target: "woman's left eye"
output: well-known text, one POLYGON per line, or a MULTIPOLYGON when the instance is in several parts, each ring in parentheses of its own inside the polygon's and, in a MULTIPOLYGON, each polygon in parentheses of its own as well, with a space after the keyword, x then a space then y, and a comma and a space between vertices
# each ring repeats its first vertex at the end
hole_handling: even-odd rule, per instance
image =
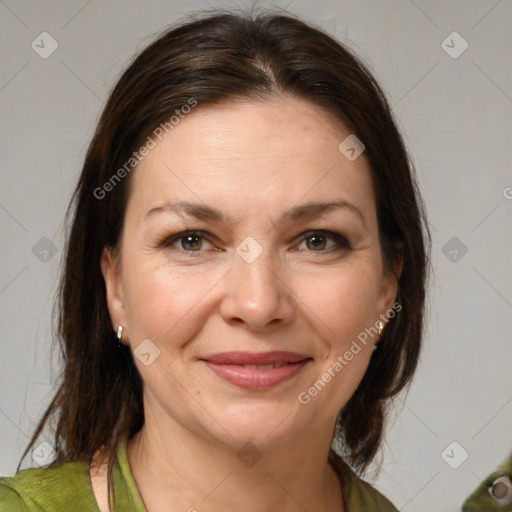
POLYGON ((313 252, 326 252, 332 250, 344 250, 350 249, 350 245, 347 239, 343 236, 334 232, 321 230, 319 231, 311 231, 301 235, 301 243, 305 242, 311 250, 313 252), (326 248, 328 240, 334 241, 334 247, 328 247, 326 248))

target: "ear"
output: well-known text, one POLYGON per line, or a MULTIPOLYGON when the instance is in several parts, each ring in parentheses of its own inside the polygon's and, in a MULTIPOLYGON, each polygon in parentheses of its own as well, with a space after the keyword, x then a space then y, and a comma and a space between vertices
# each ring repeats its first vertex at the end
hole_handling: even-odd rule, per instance
POLYGON ((384 273, 378 300, 378 311, 379 315, 385 315, 392 307, 395 301, 398 290, 398 281, 401 275, 403 267, 403 255, 400 247, 397 251, 397 258, 392 267, 393 268, 384 269, 384 273))
POLYGON ((105 282, 106 292, 106 301, 114 332, 117 332, 119 325, 126 327, 126 318, 123 286, 119 259, 115 257, 107 247, 104 247, 100 260, 101 270, 105 282))

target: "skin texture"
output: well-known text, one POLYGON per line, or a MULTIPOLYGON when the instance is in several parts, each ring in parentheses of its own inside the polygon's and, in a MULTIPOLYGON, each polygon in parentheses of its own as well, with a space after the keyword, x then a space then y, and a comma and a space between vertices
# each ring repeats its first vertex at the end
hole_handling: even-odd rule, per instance
POLYGON ((161 353, 149 366, 134 358, 144 383, 145 426, 128 444, 128 459, 143 501, 150 512, 197 509, 202 512, 227 510, 262 511, 266 510, 339 512, 343 506, 339 480, 327 462, 336 416, 358 386, 368 366, 377 335, 305 406, 296 398, 321 378, 364 329, 373 325, 393 304, 397 289, 396 277, 384 270, 378 239, 377 217, 370 172, 364 154, 350 162, 337 148, 350 131, 317 107, 292 97, 280 97, 262 102, 233 102, 213 107, 198 107, 159 142, 133 173, 119 255, 105 249, 101 260, 113 330, 123 324, 123 340, 134 350, 147 338, 161 353), (281 350, 298 352, 313 358, 294 378, 268 391, 243 390, 217 377, 199 358, 216 353, 236 350, 258 352, 281 350), (222 211, 227 221, 201 220, 167 211, 146 215, 149 210, 175 200, 204 204, 222 211), (353 204, 361 214, 348 207, 333 209, 319 216, 291 221, 280 217, 292 207, 311 202, 327 202, 341 199, 353 204), (250 235, 263 251, 251 264, 237 254, 236 248, 250 235), (237 458, 237 451, 249 441, 263 457, 250 468, 237 458), (319 229, 335 231, 348 239, 350 249, 319 233, 302 239, 300 234, 319 229), (165 245, 160 242, 185 230, 205 230, 204 239, 178 239, 165 245))

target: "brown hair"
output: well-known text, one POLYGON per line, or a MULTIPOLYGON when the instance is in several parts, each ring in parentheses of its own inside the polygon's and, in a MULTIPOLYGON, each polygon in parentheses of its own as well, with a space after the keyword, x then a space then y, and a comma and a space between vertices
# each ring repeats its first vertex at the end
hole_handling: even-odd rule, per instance
POLYGON ((371 169, 377 209, 380 240, 384 263, 390 269, 402 256, 403 268, 399 279, 397 300, 403 308, 386 328, 380 348, 374 354, 362 382, 337 417, 336 438, 343 443, 345 461, 362 474, 376 454, 381 443, 389 400, 409 383, 418 363, 423 328, 430 242, 423 204, 416 185, 414 170, 384 94, 366 66, 347 48, 322 31, 290 16, 278 13, 240 14, 228 13, 204 13, 164 32, 136 57, 115 85, 101 116, 66 216, 69 229, 56 310, 58 336, 63 363, 60 384, 23 455, 22 461, 48 421, 57 418, 54 441, 58 464, 66 459, 80 459, 90 464, 94 453, 104 445, 108 456, 110 490, 115 451, 121 435, 133 436, 144 424, 141 378, 128 347, 117 348, 106 303, 105 288, 99 260, 104 247, 118 248, 129 190, 130 174, 112 185, 102 199, 97 192, 134 155, 156 128, 193 98, 199 106, 224 102, 233 99, 265 99, 283 93, 310 102, 341 121, 366 145, 365 154, 371 169))

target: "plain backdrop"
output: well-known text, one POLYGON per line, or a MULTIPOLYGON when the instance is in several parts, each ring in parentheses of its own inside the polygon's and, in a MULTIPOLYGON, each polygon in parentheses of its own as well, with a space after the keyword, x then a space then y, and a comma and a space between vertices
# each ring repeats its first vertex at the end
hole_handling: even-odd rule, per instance
MULTIPOLYGON (((404 512, 456 512, 464 499, 512 450, 512 391, 510 380, 512 361, 512 169, 511 117, 512 113, 512 3, 508 0, 457 1, 397 0, 284 0, 271 4, 261 1, 258 6, 277 6, 318 25, 353 48, 368 64, 387 93, 415 162, 432 229, 434 275, 430 292, 428 324, 422 361, 408 395, 397 401, 383 453, 383 467, 374 484, 404 512)), ((0 2, 0 113, 1 123, 0 156, 0 316, 1 338, 0 379, 0 475, 12 475, 36 423, 55 390, 56 360, 50 358, 50 315, 62 250, 63 216, 99 115, 109 92, 128 60, 160 31, 192 11, 214 8, 242 7, 248 3, 205 1, 5 0, 0 2), (46 52, 59 45, 52 54, 43 58, 32 46, 44 36, 46 52)), ((22 468, 34 465, 28 456, 22 468)))

